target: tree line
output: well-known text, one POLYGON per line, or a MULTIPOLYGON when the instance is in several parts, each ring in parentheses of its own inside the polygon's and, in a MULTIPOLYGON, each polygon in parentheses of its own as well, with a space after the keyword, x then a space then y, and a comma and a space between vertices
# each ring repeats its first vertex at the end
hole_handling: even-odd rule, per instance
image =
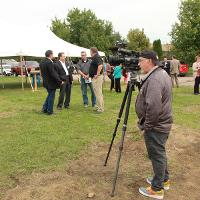
MULTIPOLYGON (((157 52, 160 59, 164 58, 163 57, 162 45, 160 39, 153 41, 153 45, 151 45, 148 36, 145 34, 143 28, 142 30, 134 28, 129 30, 126 38, 123 38, 120 33, 115 31, 111 22, 102 19, 98 19, 94 12, 90 10, 85 9, 81 10, 77 8, 72 8, 68 13, 65 19, 59 19, 55 17, 52 21, 51 30, 59 37, 66 41, 83 47, 88 48, 95 46, 100 50, 105 52, 106 54, 110 54, 109 48, 114 46, 117 41, 124 41, 128 43, 128 48, 135 51, 141 51, 145 49, 152 49, 157 52)), ((191 64, 194 60, 195 55, 200 53, 200 19, 199 15, 200 11, 200 0, 185 0, 180 3, 178 15, 178 21, 173 24, 171 31, 168 33, 171 37, 171 49, 168 55, 176 55, 179 59, 191 64)))

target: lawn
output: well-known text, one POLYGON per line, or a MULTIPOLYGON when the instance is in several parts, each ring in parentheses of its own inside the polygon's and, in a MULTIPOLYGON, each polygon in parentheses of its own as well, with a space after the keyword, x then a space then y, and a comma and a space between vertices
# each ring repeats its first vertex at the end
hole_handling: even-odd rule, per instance
MULTIPOLYGON (((0 84, 0 117, 1 121, 0 126, 0 191, 7 188, 14 186, 15 181, 13 180, 16 175, 28 174, 34 171, 63 170, 71 159, 76 159, 81 151, 93 142, 109 142, 111 138, 112 132, 115 125, 117 116, 123 96, 123 94, 117 94, 114 92, 110 93, 108 83, 104 85, 105 111, 103 114, 95 114, 92 110, 91 106, 87 108, 83 108, 80 87, 79 83, 74 84, 72 91, 71 105, 69 110, 63 110, 52 117, 40 113, 41 106, 46 96, 45 90, 41 88, 36 92, 32 92, 27 84, 24 91, 20 88, 20 78, 7 77, 2 80, 5 84, 5 89, 0 84)), ((182 87, 174 90, 173 99, 174 122, 176 124, 195 129, 200 130, 200 125, 199 121, 200 113, 200 96, 194 96, 192 93, 192 87, 182 87)), ((134 112, 134 103, 137 92, 134 92, 132 100, 127 131, 136 133, 136 116, 134 112)), ((135 139, 141 138, 133 135, 135 139)), ((56 105, 58 93, 57 94, 55 104, 56 105)), ((123 91, 126 89, 123 84, 123 91)))

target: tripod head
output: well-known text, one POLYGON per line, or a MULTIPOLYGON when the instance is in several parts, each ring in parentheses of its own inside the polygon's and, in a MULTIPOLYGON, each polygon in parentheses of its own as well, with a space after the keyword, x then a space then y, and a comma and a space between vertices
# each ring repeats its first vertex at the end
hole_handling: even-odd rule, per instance
POLYGON ((133 91, 135 91, 135 86, 138 87, 139 91, 140 89, 140 81, 138 80, 138 76, 139 76, 137 71, 131 71, 129 72, 128 73, 128 84, 133 86, 133 91))

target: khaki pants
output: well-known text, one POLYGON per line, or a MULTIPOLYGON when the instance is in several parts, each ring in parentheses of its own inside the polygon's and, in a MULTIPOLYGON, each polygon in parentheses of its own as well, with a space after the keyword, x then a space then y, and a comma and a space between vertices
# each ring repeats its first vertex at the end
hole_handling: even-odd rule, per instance
POLYGON ((92 80, 93 84, 93 87, 96 98, 96 104, 98 108, 99 113, 100 112, 103 112, 104 110, 104 102, 102 90, 103 82, 103 75, 101 75, 96 78, 98 79, 94 79, 92 80))
POLYGON ((178 74, 174 73, 176 74, 171 74, 172 87, 173 86, 174 88, 174 81, 175 79, 176 86, 179 87, 178 76, 178 74))

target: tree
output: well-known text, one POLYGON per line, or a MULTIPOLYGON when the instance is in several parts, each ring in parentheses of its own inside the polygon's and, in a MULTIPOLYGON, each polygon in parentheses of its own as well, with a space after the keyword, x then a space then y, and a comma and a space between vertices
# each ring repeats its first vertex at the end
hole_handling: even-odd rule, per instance
POLYGON ((161 41, 159 38, 157 41, 156 39, 153 43, 153 50, 157 53, 160 60, 162 59, 163 54, 161 41))
POLYGON ((128 47, 133 50, 138 51, 142 51, 146 49, 149 49, 150 45, 149 39, 145 34, 143 29, 142 31, 138 29, 130 29, 130 31, 129 31, 127 36, 128 40, 128 47))
POLYGON ((77 8, 75 8, 69 11, 66 19, 62 21, 57 19, 53 21, 52 22, 52 28, 53 32, 62 38, 65 40, 77 45, 82 46, 86 48, 89 48, 95 45, 98 49, 107 53, 109 52, 109 48, 114 45, 117 40, 121 40, 121 37, 119 33, 114 31, 113 28, 112 23, 110 22, 99 19, 96 16, 91 10, 80 10, 77 8), (64 38, 64 34, 66 33, 67 35, 65 39, 64 38))
POLYGON ((54 20, 52 20, 52 23, 51 28, 52 32, 53 32, 59 37, 68 42, 70 41, 70 29, 68 24, 67 26, 67 22, 64 20, 57 19, 56 16, 54 20))
POLYGON ((200 14, 199 16, 200 10, 200 0, 184 0, 186 1, 182 1, 180 6, 179 9, 178 19, 179 21, 175 23, 172 27, 172 29, 171 34, 170 32, 173 48, 173 50, 179 59, 183 60, 188 63, 191 64, 194 60, 196 53, 199 53, 200 47, 200 14))

